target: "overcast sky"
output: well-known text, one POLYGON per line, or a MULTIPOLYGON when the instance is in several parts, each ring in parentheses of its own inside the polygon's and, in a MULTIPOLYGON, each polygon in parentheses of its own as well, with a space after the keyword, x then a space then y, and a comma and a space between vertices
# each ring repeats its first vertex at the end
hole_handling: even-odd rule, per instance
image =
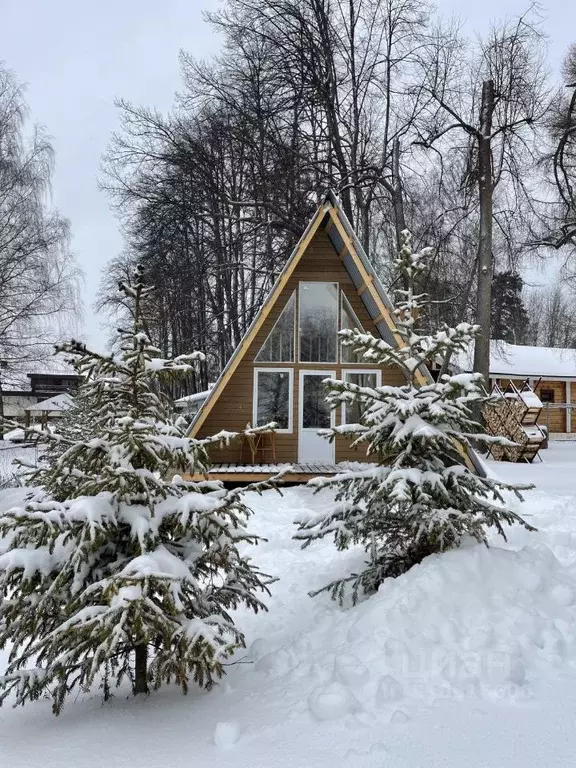
MULTIPOLYGON (((86 335, 92 343, 102 347, 106 336, 101 327, 102 318, 95 317, 92 306, 105 262, 120 251, 122 245, 115 218, 109 209, 106 197, 97 187, 101 155, 119 122, 113 99, 121 97, 165 111, 169 109, 179 85, 178 50, 184 49, 203 59, 217 51, 219 42, 202 19, 202 10, 217 8, 217 0, 100 0, 94 3, 83 0, 0 0, 0 57, 27 86, 27 98, 33 119, 47 127, 56 151, 56 169, 54 179, 54 203, 71 222, 74 252, 85 274, 84 305, 84 326, 86 335)), ((520 14, 529 6, 528 0, 439 0, 437 4, 442 13, 455 14, 466 20, 467 32, 484 32, 492 18, 520 14)), ((551 39, 550 64, 556 74, 568 45, 576 40, 576 0, 548 0, 545 27, 551 39)))

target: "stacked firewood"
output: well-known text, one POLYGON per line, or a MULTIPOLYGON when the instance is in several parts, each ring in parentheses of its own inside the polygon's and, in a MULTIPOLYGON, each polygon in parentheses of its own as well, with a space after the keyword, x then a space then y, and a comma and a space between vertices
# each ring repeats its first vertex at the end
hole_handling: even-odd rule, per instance
POLYGON ((526 408, 520 399, 503 397, 489 403, 483 410, 484 424, 488 434, 507 438, 518 445, 512 446, 493 445, 490 453, 494 459, 501 461, 517 462, 523 454, 529 439, 521 424, 526 408))

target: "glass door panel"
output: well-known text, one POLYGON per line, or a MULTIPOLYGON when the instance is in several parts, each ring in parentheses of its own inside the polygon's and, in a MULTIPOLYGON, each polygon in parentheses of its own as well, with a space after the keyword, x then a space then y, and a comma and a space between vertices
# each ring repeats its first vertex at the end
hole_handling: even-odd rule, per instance
POLYGON ((336 376, 334 371, 318 371, 312 372, 300 371, 300 402, 299 417, 300 421, 299 438, 299 461, 307 464, 334 463, 335 457, 335 449, 334 442, 330 442, 324 437, 318 434, 318 430, 330 428, 334 423, 334 414, 326 400, 326 389, 323 381, 328 378, 336 376))
POLYGON ((325 377, 324 374, 312 374, 303 376, 303 391, 302 398, 303 402, 302 411, 302 424, 303 428, 313 428, 318 429, 329 428, 331 424, 331 411, 328 403, 326 400, 326 390, 323 382, 325 377))

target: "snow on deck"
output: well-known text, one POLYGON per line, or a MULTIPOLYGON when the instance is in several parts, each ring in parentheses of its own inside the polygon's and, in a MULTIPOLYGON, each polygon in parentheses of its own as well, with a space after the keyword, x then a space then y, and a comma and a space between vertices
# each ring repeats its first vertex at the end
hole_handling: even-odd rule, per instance
MULTIPOLYGON (((1 709, 0 764, 38 768, 121 766, 128 768, 188 768, 192 766, 270 768, 536 768, 573 766, 576 744, 573 716, 576 706, 576 444, 560 443, 543 452, 544 463, 533 465, 490 463, 491 469, 506 480, 537 483, 537 489, 527 493, 522 512, 538 531, 511 530, 508 543, 494 538, 491 550, 477 544, 428 559, 401 577, 387 581, 377 595, 354 607, 341 608, 326 595, 312 599, 307 593, 360 566, 364 555, 360 548, 338 553, 327 539, 302 550, 292 538, 294 517, 332 505, 332 496, 326 490, 314 495, 304 486, 247 498, 256 513, 249 528, 268 539, 252 552, 255 563, 276 577, 266 614, 237 613, 237 619, 247 633, 248 649, 239 652, 223 683, 207 694, 192 687, 187 698, 170 688, 134 701, 123 688, 104 706, 97 692, 72 699, 57 720, 51 715, 49 702, 40 701, 20 710, 1 709)), ((16 503, 15 490, 0 493, 0 507, 16 503)))
MULTIPOLYGON (((571 349, 514 345, 501 341, 491 341, 490 375, 494 377, 527 378, 572 378, 576 380, 576 350, 571 349)), ((458 369, 467 372, 472 371, 472 351, 455 356, 454 363, 458 369)))

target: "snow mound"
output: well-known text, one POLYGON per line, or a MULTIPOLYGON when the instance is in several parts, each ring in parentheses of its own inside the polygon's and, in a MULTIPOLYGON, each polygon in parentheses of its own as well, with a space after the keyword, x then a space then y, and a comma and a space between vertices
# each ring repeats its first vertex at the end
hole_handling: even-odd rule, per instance
POLYGON ((235 745, 239 738, 241 731, 239 723, 235 721, 229 722, 220 722, 216 724, 214 735, 214 743, 218 748, 229 749, 235 745))
POLYGON ((348 688, 338 682, 332 682, 327 685, 319 687, 313 691, 309 698, 309 704, 310 710, 316 719, 321 720, 332 720, 354 712, 360 707, 358 702, 348 688))
POLYGON ((349 627, 348 638, 351 648, 361 642, 368 650, 364 660, 373 673, 381 673, 375 696, 378 705, 399 700, 405 691, 411 697, 506 695, 516 693, 544 666, 574 665, 576 658, 576 582, 548 547, 527 548, 517 551, 474 546, 430 558, 400 578, 386 581, 377 594, 349 614, 357 616, 349 627))
POLYGON ((392 714, 390 720, 391 724, 404 724, 408 722, 410 718, 406 713, 400 710, 395 710, 392 714))
POLYGON ((429 558, 399 578, 387 580, 377 593, 354 608, 325 612, 329 598, 315 600, 318 612, 306 632, 291 636, 275 648, 258 640, 253 650, 257 671, 273 678, 302 701, 306 699, 311 716, 321 721, 351 716, 358 722, 375 717, 398 725, 413 717, 412 707, 440 700, 505 700, 511 702, 533 697, 532 683, 538 678, 545 679, 552 670, 576 669, 576 582, 573 574, 545 544, 516 551, 475 545, 429 558))
POLYGON ((370 674, 368 668, 358 660, 354 655, 342 655, 336 657, 334 664, 334 671, 336 679, 343 684, 352 687, 358 687, 368 682, 370 674))

